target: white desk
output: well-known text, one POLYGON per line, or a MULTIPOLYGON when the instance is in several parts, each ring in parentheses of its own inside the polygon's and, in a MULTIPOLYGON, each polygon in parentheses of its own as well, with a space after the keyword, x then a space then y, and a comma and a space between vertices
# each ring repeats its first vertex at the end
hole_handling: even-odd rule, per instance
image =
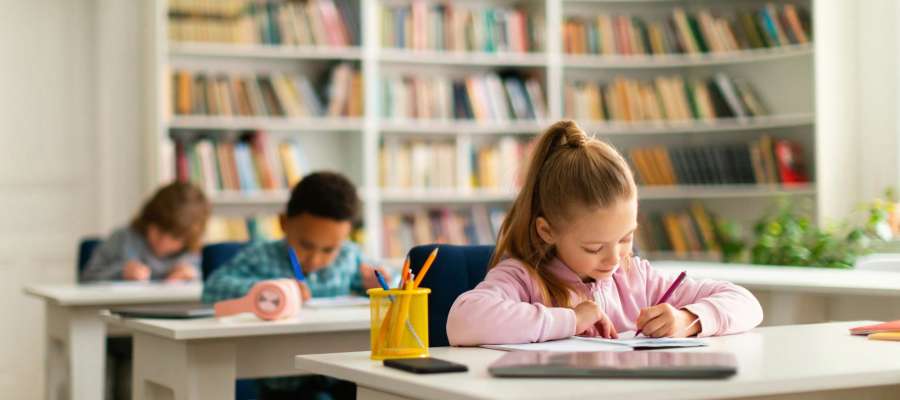
POLYGON ((900 271, 876 271, 794 267, 766 266, 701 262, 653 262, 653 268, 675 274, 685 269, 690 277, 705 278, 729 281, 747 288, 759 299, 763 306, 765 317, 764 324, 768 326, 859 319, 891 320, 900 315, 900 271))
POLYGON ((478 348, 432 348, 431 356, 465 364, 470 368, 468 373, 416 375, 384 367, 378 362, 370 360, 368 352, 361 352, 297 356, 295 363, 299 369, 355 382, 358 386, 358 400, 408 399, 412 398, 473 400, 478 399, 614 399, 637 400, 666 399, 777 398, 800 399, 851 399, 867 398, 894 399, 900 397, 900 343, 875 341, 849 335, 847 328, 868 321, 759 328, 746 334, 706 339, 710 347, 679 351, 725 351, 735 353, 739 364, 737 375, 727 380, 536 379, 492 378, 485 369, 504 352, 478 348))
POLYGON ((39 285, 25 287, 25 293, 43 299, 45 304, 46 357, 45 361, 46 397, 50 399, 95 400, 104 398, 104 386, 107 328, 99 316, 100 310, 126 305, 145 304, 194 303, 199 302, 202 289, 201 284, 167 284, 99 283, 101 284, 39 285))
POLYGON ((214 318, 182 320, 123 319, 108 315, 103 317, 106 321, 129 330, 134 336, 133 398, 137 400, 171 398, 179 400, 198 399, 234 399, 235 379, 298 375, 306 373, 293 368, 293 355, 365 350, 369 348, 369 307, 340 308, 303 309, 297 319, 267 322, 248 314, 218 320, 214 318))

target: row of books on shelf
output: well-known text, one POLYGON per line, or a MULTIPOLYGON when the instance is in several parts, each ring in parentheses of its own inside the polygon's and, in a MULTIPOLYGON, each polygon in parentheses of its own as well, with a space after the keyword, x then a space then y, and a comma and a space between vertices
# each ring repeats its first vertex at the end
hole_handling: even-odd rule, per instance
POLYGON ((749 49, 768 48, 810 43, 811 37, 810 17, 806 10, 791 4, 777 5, 770 3, 755 9, 738 9, 726 15, 703 7, 691 13, 680 7, 676 7, 667 18, 650 19, 638 16, 603 14, 590 19, 580 16, 567 17, 563 25, 563 51, 570 54, 627 55, 652 55, 712 53, 732 52, 749 49))
POLYGON ((399 138, 388 138, 383 142, 380 153, 381 187, 393 189, 455 189, 466 188, 508 191, 519 187, 518 175, 522 163, 527 157, 533 143, 513 137, 503 137, 498 140, 479 143, 456 144, 452 141, 442 140, 406 140, 399 138), (465 162, 462 168, 458 168, 459 161, 465 162), (457 178, 457 174, 463 174, 462 180, 457 178), (458 150, 463 156, 462 160, 458 155, 458 150), (464 146, 460 150, 457 146, 464 146))
POLYGON ((360 44, 359 3, 348 0, 316 0, 273 2, 269 1, 242 0, 238 1, 176 0, 170 2, 168 15, 169 19, 169 39, 176 42, 209 42, 278 45, 323 46, 350 46, 360 44))
POLYGON ((600 121, 621 121, 625 122, 707 120, 735 117, 741 118, 767 115, 768 111, 752 87, 746 80, 730 77, 723 73, 718 73, 706 80, 685 78, 681 76, 660 76, 650 81, 618 77, 611 82, 589 82, 577 81, 565 83, 564 92, 564 108, 567 116, 576 119, 600 121))
POLYGON ((239 116, 308 117, 322 116, 335 117, 360 117, 363 113, 363 90, 362 75, 348 63, 340 63, 331 72, 328 86, 324 90, 325 96, 319 95, 313 83, 303 74, 278 72, 253 74, 214 73, 179 70, 172 72, 173 96, 173 110, 176 115, 239 116))
POLYGON ((250 192, 268 190, 287 190, 293 187, 309 169, 305 156, 299 144, 290 140, 280 141, 271 140, 265 133, 260 132, 252 134, 227 138, 201 138, 197 140, 176 140, 176 175, 179 180, 193 182, 211 194, 226 192, 250 192))
POLYGON ((407 76, 385 77, 382 87, 382 117, 394 119, 470 119, 479 120, 544 119, 548 115, 542 87, 538 79, 514 74, 498 74, 493 72, 459 78, 424 76, 407 76))
POLYGON ((699 203, 694 203, 686 210, 651 213, 641 213, 638 218, 639 228, 636 232, 636 241, 639 250, 644 253, 663 252, 672 252, 681 257, 691 254, 708 252, 709 253, 718 253, 721 249, 717 234, 716 223, 716 217, 710 213, 699 203))
POLYGON ((433 243, 441 243, 462 245, 491 244, 495 242, 496 236, 506 214, 506 210, 502 208, 490 208, 480 205, 462 209, 437 208, 428 210, 424 209, 408 212, 386 213, 383 217, 383 253, 385 257, 396 258, 405 256, 408 250, 417 245, 433 243))
POLYGON ((532 14, 522 8, 515 8, 492 6, 467 7, 465 3, 444 2, 435 4, 420 0, 413 0, 411 4, 382 6, 382 46, 387 47, 421 50, 429 50, 483 52, 526 52, 539 51, 543 48, 544 24, 542 16, 532 14))
POLYGON ((244 242, 254 240, 275 240, 283 238, 284 234, 280 226, 277 215, 269 216, 245 217, 213 216, 208 220, 204 239, 206 243, 212 243, 230 241, 237 241, 244 242))
POLYGON ((725 184, 796 184, 809 182, 803 161, 802 148, 798 143, 783 139, 776 139, 765 135, 758 139, 746 144, 736 144, 672 147, 667 148, 662 146, 630 149, 626 154, 637 175, 639 183, 647 186, 689 184, 694 185, 725 184))

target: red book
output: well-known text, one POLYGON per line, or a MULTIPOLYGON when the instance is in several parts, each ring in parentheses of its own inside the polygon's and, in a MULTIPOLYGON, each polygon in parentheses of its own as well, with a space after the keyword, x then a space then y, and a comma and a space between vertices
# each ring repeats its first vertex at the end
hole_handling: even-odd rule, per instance
POLYGON ((873 333, 890 332, 900 332, 900 320, 897 320, 888 322, 871 325, 862 326, 856 327, 850 329, 850 333, 854 335, 868 335, 873 333))
POLYGON ((189 166, 184 143, 179 141, 180 142, 176 142, 176 179, 181 182, 189 182, 189 166))
POLYGON ((808 182, 803 161, 800 147, 795 143, 783 139, 775 141, 774 150, 776 162, 780 178, 782 184, 791 184, 808 182))

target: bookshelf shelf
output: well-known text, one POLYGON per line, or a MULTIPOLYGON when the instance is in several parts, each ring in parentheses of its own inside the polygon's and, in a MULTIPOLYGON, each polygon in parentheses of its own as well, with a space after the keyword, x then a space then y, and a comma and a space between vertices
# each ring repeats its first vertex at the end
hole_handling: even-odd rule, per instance
POLYGON ((428 50, 413 50, 390 48, 382 48, 380 52, 379 60, 384 63, 403 64, 423 64, 461 66, 467 65, 474 66, 504 66, 527 67, 546 67, 549 59, 545 53, 486 52, 455 52, 428 50))
POLYGON ((722 256, 719 252, 689 252, 680 254, 673 251, 649 251, 651 252, 641 253, 641 257, 650 261, 670 260, 675 261, 698 261, 721 262, 722 256))
POLYGON ((813 44, 805 44, 771 48, 757 49, 719 53, 689 54, 610 56, 586 54, 564 55, 563 64, 566 68, 638 68, 642 69, 657 68, 667 68, 755 63, 766 62, 786 58, 811 56, 813 52, 813 44))
POLYGON ((251 44, 208 43, 194 42, 174 42, 169 44, 169 55, 173 57, 207 57, 253 59, 277 59, 300 60, 360 60, 362 56, 362 49, 358 47, 299 46, 267 45, 251 44))
POLYGON ((579 121, 579 125, 590 132, 602 135, 631 135, 642 134, 651 135, 685 133, 699 133, 774 129, 813 125, 816 117, 810 113, 798 113, 744 118, 721 118, 710 121, 694 120, 679 122, 660 121, 656 122, 609 122, 579 121))
POLYGON ((429 135, 467 134, 478 135, 498 135, 521 134, 533 135, 539 133, 549 125, 549 121, 512 121, 508 122, 492 121, 433 120, 403 120, 399 121, 385 121, 379 126, 379 130, 384 134, 429 135))
POLYGON ((360 131, 363 127, 363 120, 359 118, 324 118, 320 117, 298 118, 258 117, 234 117, 212 116, 180 116, 172 118, 168 127, 174 129, 197 130, 253 130, 276 131, 360 131))
POLYGON ((465 190, 441 189, 382 189, 381 197, 382 203, 403 204, 446 204, 450 203, 454 204, 475 203, 497 203, 510 202, 515 198, 516 192, 511 190, 504 190, 500 189, 492 190, 481 190, 477 189, 465 190))
POLYGON ((768 185, 746 184, 727 185, 688 185, 666 186, 642 186, 639 190, 641 200, 691 199, 741 198, 753 198, 787 196, 810 196, 816 194, 815 184, 788 185, 768 185))

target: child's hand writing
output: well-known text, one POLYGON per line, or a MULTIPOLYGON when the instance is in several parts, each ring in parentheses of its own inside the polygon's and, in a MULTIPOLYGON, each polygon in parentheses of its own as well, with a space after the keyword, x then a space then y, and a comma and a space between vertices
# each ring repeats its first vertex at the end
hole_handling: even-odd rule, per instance
MULTIPOLYGON (((365 289, 378 288, 382 288, 374 272, 376 268, 371 266, 367 264, 360 264, 360 272, 362 276, 363 280, 363 285, 365 289)), ((390 274, 382 267, 377 267, 377 269, 383 277, 388 284, 390 284, 391 278, 390 274)))
POLYGON ((311 290, 306 282, 302 281, 297 281, 298 287, 299 287, 302 299, 304 302, 309 300, 312 297, 311 290))
POLYGON ((197 280, 197 271, 195 267, 189 264, 185 263, 181 263, 174 266, 169 273, 166 278, 166 282, 189 281, 197 280))
POLYGON ((599 305, 592 301, 584 301, 574 308, 576 316, 576 334, 582 334, 593 326, 596 327, 601 337, 606 338, 618 338, 617 332, 610 319, 604 313, 599 305))
POLYGON ((675 308, 669 304, 664 303, 658 305, 642 309, 637 319, 637 327, 644 335, 655 338, 664 337, 686 337, 693 336, 699 333, 701 329, 699 321, 695 322, 699 317, 686 310, 680 310, 675 308))
POLYGON ((149 281, 151 276, 151 272, 150 268, 138 261, 134 260, 129 260, 124 266, 122 275, 124 280, 139 281, 149 281))

